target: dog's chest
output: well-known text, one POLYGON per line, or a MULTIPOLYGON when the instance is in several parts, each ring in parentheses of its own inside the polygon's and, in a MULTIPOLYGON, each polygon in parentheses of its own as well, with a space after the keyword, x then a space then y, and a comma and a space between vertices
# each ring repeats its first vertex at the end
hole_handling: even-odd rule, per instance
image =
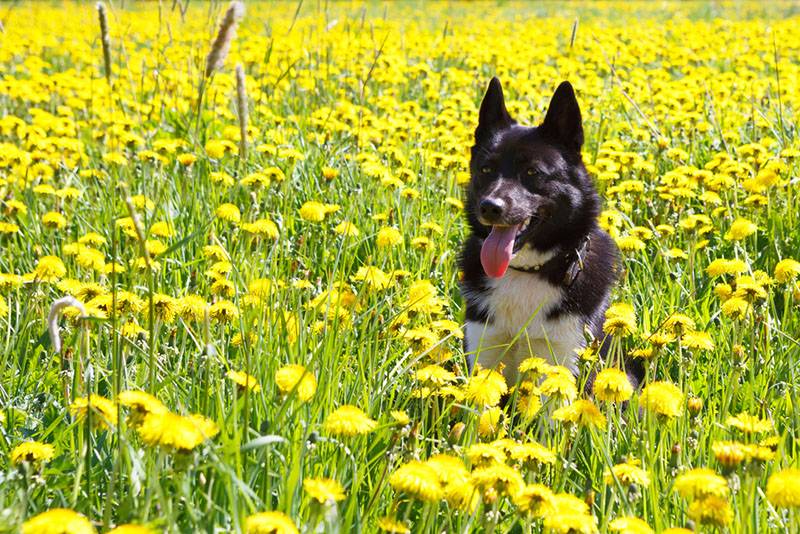
POLYGON ((514 334, 524 329, 535 338, 543 337, 542 330, 553 330, 558 320, 552 321, 547 318, 550 312, 559 306, 563 297, 561 288, 554 286, 537 276, 510 269, 502 278, 491 280, 484 298, 484 306, 496 329, 514 334))

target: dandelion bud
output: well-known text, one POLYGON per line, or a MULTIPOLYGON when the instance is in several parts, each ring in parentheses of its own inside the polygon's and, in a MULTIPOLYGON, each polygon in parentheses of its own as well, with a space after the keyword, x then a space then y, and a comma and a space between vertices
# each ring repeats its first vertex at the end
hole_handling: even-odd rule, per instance
POLYGON ((459 443, 462 437, 464 431, 466 427, 463 422, 457 422, 452 428, 448 436, 448 442, 451 444, 455 444, 459 443))
POLYGON ((733 346, 732 350, 732 354, 736 362, 744 360, 746 354, 745 349, 742 345, 738 344, 733 346))
POLYGON ((689 411, 691 415, 696 415, 702 410, 703 406, 703 400, 697 397, 689 398, 687 405, 689 411))

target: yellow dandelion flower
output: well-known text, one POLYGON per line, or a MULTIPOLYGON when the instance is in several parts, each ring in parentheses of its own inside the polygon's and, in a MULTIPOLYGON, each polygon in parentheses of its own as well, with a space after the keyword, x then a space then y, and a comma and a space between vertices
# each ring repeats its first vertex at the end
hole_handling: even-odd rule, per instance
POLYGON ((745 413, 741 413, 738 415, 728 417, 725 422, 726 426, 736 428, 741 432, 747 434, 756 434, 770 432, 774 427, 773 422, 767 419, 762 419, 756 416, 745 413))
POLYGON ((312 498, 322 504, 332 503, 340 501, 346 497, 343 486, 337 481, 329 478, 310 478, 303 481, 303 487, 306 493, 312 498))
POLYGON ((402 492, 418 500, 430 502, 435 502, 441 499, 444 495, 443 489, 440 482, 436 470, 426 463, 415 460, 413 460, 400 466, 389 478, 389 484, 395 491, 402 492))
POLYGON ((665 331, 677 334, 684 332, 689 332, 694 330, 696 326, 695 321, 686 315, 679 313, 673 313, 665 319, 662 327, 665 331))
POLYGON ((272 221, 268 219, 263 218, 250 222, 242 223, 240 227, 242 231, 257 237, 265 237, 269 239, 277 239, 280 234, 278 226, 272 221))
POLYGON ((302 402, 306 402, 312 398, 316 392, 317 386, 317 382, 315 376, 303 366, 298 364, 289 364, 279 369, 275 375, 275 381, 279 389, 283 395, 289 395, 294 392, 302 402))
POLYGON ((67 219, 61 213, 51 211, 46 213, 42 217, 42 222, 45 227, 52 229, 60 230, 66 227, 67 223, 67 219))
POLYGON ((800 469, 794 468, 787 468, 770 476, 767 483, 766 494, 767 498, 774 506, 782 508, 800 508, 800 469))
POLYGON ((15 234, 20 232, 20 228, 17 224, 0 221, 0 235, 8 235, 15 234))
POLYGON ((708 496, 727 497, 729 490, 727 480, 710 469, 706 468, 694 468, 677 476, 673 484, 673 491, 675 491, 685 498, 690 499, 702 498, 708 496))
POLYGON ((640 405, 646 409, 660 416, 673 417, 677 417, 682 413, 683 403, 683 392, 676 386, 668 382, 659 382, 658 381, 650 384, 644 388, 640 396, 640 405))
POLYGON ((272 511, 262 512, 250 515, 245 520, 245 534, 300 534, 294 522, 288 516, 281 512, 272 511))
POLYGON ((176 157, 177 161, 182 165, 187 167, 192 165, 197 160, 197 156, 193 154, 189 153, 183 153, 176 157))
POLYGON ((738 442, 732 441, 717 441, 712 444, 712 452, 719 463, 724 467, 730 469, 734 468, 743 462, 749 459, 749 453, 748 446, 738 442))
POLYGON ((322 222, 326 215, 325 204, 315 201, 306 201, 301 207, 299 211, 301 218, 307 221, 314 222, 322 222))
POLYGON ((609 485, 613 484, 618 480, 621 485, 626 486, 633 484, 643 487, 648 487, 650 483, 650 478, 647 472, 640 467, 640 462, 636 461, 627 461, 627 462, 615 465, 610 470, 606 470, 604 474, 604 482, 609 485))
POLYGON ((408 291, 408 297, 406 301, 406 307, 411 311, 433 314, 437 314, 442 313, 444 301, 438 295, 435 287, 429 280, 419 280, 412 283, 408 291))
POLYGON ((411 420, 407 413, 403 410, 393 410, 389 412, 391 417, 397 425, 402 426, 408 425, 411 421, 411 420))
POLYGON ((394 517, 380 517, 377 522, 377 526, 381 531, 390 533, 391 534, 411 534, 411 530, 402 522, 394 517))
POLYGON ((182 451, 190 451, 207 440, 211 439, 219 433, 219 427, 211 420, 200 415, 181 416, 167 411, 159 413, 150 412, 146 415, 137 430, 144 443, 151 446, 157 445, 182 451))
POLYGON ((226 374, 226 377, 233 381, 238 386, 240 390, 248 389, 255 393, 261 391, 261 387, 256 378, 242 371, 229 370, 226 374))
POLYGON ((130 408, 136 424, 137 424, 149 413, 164 413, 168 411, 167 407, 153 395, 142 391, 128 390, 119 393, 118 400, 121 405, 130 408))
POLYGON ((550 374, 539 386, 540 393, 560 401, 566 401, 570 402, 576 399, 578 394, 575 378, 570 372, 565 373, 560 372, 550 374))
POLYGON ((363 266, 358 269, 356 273, 351 279, 355 281, 363 281, 367 287, 378 290, 383 290, 393 286, 393 281, 384 271, 377 267, 371 266, 363 266))
POLYGON ((431 385, 439 386, 454 382, 456 378, 455 374, 435 364, 431 364, 418 369, 414 374, 415 379, 426 384, 431 385))
POLYGON ((736 259, 732 260, 724 259, 714 259, 706 268, 706 273, 712 276, 733 275, 742 273, 747 270, 747 265, 744 261, 736 259))
POLYGON ((322 174, 325 179, 329 181, 334 179, 339 176, 340 173, 339 170, 329 167, 323 167, 322 170, 322 174))
POLYGON ((148 527, 140 525, 130 524, 124 524, 126 525, 121 525, 107 532, 106 534, 155 534, 155 531, 148 527))
POLYGON ((734 293, 734 297, 741 298, 749 302, 754 302, 760 299, 766 299, 768 294, 764 286, 765 281, 757 280, 753 277, 747 276, 738 276, 735 282, 736 288, 734 293))
POLYGON ((646 248, 646 243, 639 238, 634 236, 622 236, 615 239, 616 243, 620 250, 627 252, 640 252, 646 248))
POLYGON ((483 491, 491 489, 508 496, 515 496, 525 485, 522 475, 515 469, 503 463, 490 463, 478 467, 473 470, 470 476, 472 483, 483 491))
POLYGON ((636 319, 634 310, 632 306, 626 303, 614 303, 606 310, 605 319, 603 330, 606 334, 618 336, 622 336, 636 331, 636 319))
POLYGON ((711 525, 720 528, 727 526, 733 519, 733 512, 727 500, 717 496, 711 495, 694 500, 689 506, 687 514, 691 519, 702 525, 711 525))
POLYGON ((215 211, 215 216, 219 219, 236 224, 240 222, 241 218, 241 213, 239 209, 236 205, 229 203, 224 203, 217 207, 215 211))
POLYGON ((227 323, 231 322, 239 317, 239 311, 235 304, 231 301, 222 299, 211 305, 208 310, 209 316, 212 320, 223 323, 227 323))
POLYGON ((467 457, 473 465, 481 465, 489 463, 503 463, 506 459, 506 455, 505 451, 494 444, 476 443, 466 448, 466 455, 467 457))
POLYGON ((540 518, 545 516, 552 508, 553 493, 548 487, 541 484, 530 484, 525 486, 513 496, 512 500, 518 511, 524 514, 540 518))
POLYGON ((18 200, 14 199, 9 199, 4 202, 5 206, 6 213, 10 216, 23 216, 27 214, 28 210, 27 206, 22 202, 18 200))
POLYGON ((480 415, 477 429, 479 437, 483 439, 499 438, 506 434, 503 425, 503 413, 500 407, 493 407, 487 409, 480 415))
POLYGON ((589 508, 584 501, 572 495, 561 493, 553 495, 551 499, 551 508, 544 517, 544 526, 547 533, 568 534, 593 534, 598 532, 596 520, 589 512, 589 508))
POLYGON ((445 204, 449 205, 456 209, 457 210, 463 210, 464 206, 463 202, 459 199, 454 197, 446 197, 445 200, 445 204))
POLYGON ((721 308, 723 314, 734 319, 742 319, 746 317, 750 309, 750 305, 748 301, 742 298, 735 296, 733 296, 724 302, 721 308))
POLYGON ((713 339, 707 332, 695 331, 691 331, 689 332, 685 332, 681 338, 681 344, 686 348, 698 350, 705 350, 709 351, 714 350, 715 346, 713 339))
POLYGON ((623 371, 613 368, 601 370, 596 377, 593 386, 593 391, 595 396, 599 401, 616 402, 622 402, 626 401, 632 396, 633 388, 629 381, 627 376, 623 371))
POLYGON ((79 421, 85 418, 89 410, 92 409, 92 417, 93 423, 97 426, 108 428, 117 424, 117 408, 113 401, 99 395, 91 394, 88 399, 85 397, 76 398, 70 406, 70 411, 76 418, 79 421))
POLYGON ((350 405, 343 405, 329 414, 323 424, 323 429, 327 432, 334 435, 349 436, 363 435, 373 431, 377 426, 377 422, 369 417, 360 408, 350 405))
POLYGON ((360 231, 352 222, 346 221, 342 221, 333 228, 334 232, 340 235, 348 236, 352 237, 356 237, 360 235, 360 231))
POLYGON ((595 404, 589 400, 580 399, 567 406, 562 407, 554 411, 552 416, 553 420, 578 424, 580 426, 590 426, 601 427, 605 426, 606 420, 605 416, 601 413, 595 404))
POLYGON ((610 532, 619 532, 623 534, 655 534, 655 531, 642 519, 635 517, 620 517, 610 522, 608 527, 610 532))
POLYGON ((518 369, 519 373, 526 374, 531 380, 535 380, 541 376, 547 374, 548 369, 550 366, 545 359, 538 357, 528 357, 519 364, 518 369))
POLYGON ((536 442, 528 442, 521 444, 516 444, 512 448, 510 453, 512 459, 522 462, 525 466, 532 467, 535 465, 548 465, 556 463, 556 457, 555 453, 546 447, 536 442))
POLYGON ((784 259, 777 263, 774 270, 774 278, 780 283, 788 283, 796 279, 800 274, 800 262, 793 259, 784 259))
POLYGON ((383 227, 378 232, 376 239, 377 248, 387 248, 396 246, 403 243, 403 237, 399 230, 393 227, 383 227))
POLYGON ((179 315, 185 320, 198 322, 204 320, 205 311, 207 304, 203 298, 197 295, 187 295, 177 300, 177 302, 179 315))
POLYGON ((38 259, 36 267, 32 273, 35 280, 49 282, 55 281, 63 277, 66 273, 66 269, 61 259, 55 256, 44 256, 38 259))
POLYGON ((21 529, 21 534, 93 534, 96 532, 90 521, 84 516, 72 510, 60 508, 55 508, 39 514, 28 520, 23 523, 21 529))
POLYGON ((49 462, 54 457, 55 449, 52 445, 43 443, 36 441, 28 441, 20 444, 14 447, 10 454, 10 461, 12 465, 18 465, 24 462, 35 464, 40 464, 49 462))
POLYGON ((757 226, 751 221, 744 218, 737 218, 732 224, 729 230, 725 233, 724 237, 726 240, 733 241, 743 240, 753 234, 757 231, 757 226))
POLYGON ((493 369, 480 369, 467 383, 465 393, 465 399, 479 407, 490 407, 498 405, 503 395, 509 391, 504 376, 493 369))
POLYGON ((149 231, 150 235, 157 237, 166 238, 174 237, 176 235, 174 230, 171 224, 163 221, 158 221, 160 222, 156 222, 151 226, 149 231))

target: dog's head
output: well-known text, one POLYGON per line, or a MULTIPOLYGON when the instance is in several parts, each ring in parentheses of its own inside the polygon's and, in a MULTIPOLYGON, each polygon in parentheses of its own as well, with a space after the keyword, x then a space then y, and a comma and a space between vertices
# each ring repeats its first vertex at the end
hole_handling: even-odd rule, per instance
POLYGON ((589 231, 599 211, 597 195, 582 162, 580 153, 584 138, 580 111, 572 86, 567 82, 561 83, 555 91, 543 122, 537 127, 521 126, 512 119, 506 108, 501 83, 493 77, 480 107, 479 121, 471 154, 471 180, 468 192, 468 218, 473 231, 484 240, 480 258, 488 276, 500 277, 504 274, 514 254, 526 244, 543 251, 560 244, 569 244, 580 239, 589 231))

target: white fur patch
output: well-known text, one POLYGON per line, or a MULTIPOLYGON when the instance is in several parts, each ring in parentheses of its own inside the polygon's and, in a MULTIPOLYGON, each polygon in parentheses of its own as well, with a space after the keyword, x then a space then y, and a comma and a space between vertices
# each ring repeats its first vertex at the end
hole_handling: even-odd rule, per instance
POLYGON ((504 373, 509 384, 516 382, 518 363, 532 355, 544 358, 554 364, 563 365, 575 372, 577 368, 577 357, 575 350, 583 347, 585 343, 583 332, 584 320, 577 315, 563 315, 553 320, 547 320, 548 313, 558 306, 562 298, 562 290, 533 275, 511 269, 501 279, 492 279, 488 282, 491 290, 479 295, 472 294, 465 295, 471 304, 481 309, 492 319, 491 325, 472 321, 467 322, 465 338, 467 351, 477 356, 477 361, 485 368, 491 368, 502 362, 505 366, 504 373))
POLYGON ((512 258, 508 266, 524 269, 528 269, 545 264, 557 254, 558 249, 553 249, 543 252, 533 249, 529 244, 525 244, 512 258))

